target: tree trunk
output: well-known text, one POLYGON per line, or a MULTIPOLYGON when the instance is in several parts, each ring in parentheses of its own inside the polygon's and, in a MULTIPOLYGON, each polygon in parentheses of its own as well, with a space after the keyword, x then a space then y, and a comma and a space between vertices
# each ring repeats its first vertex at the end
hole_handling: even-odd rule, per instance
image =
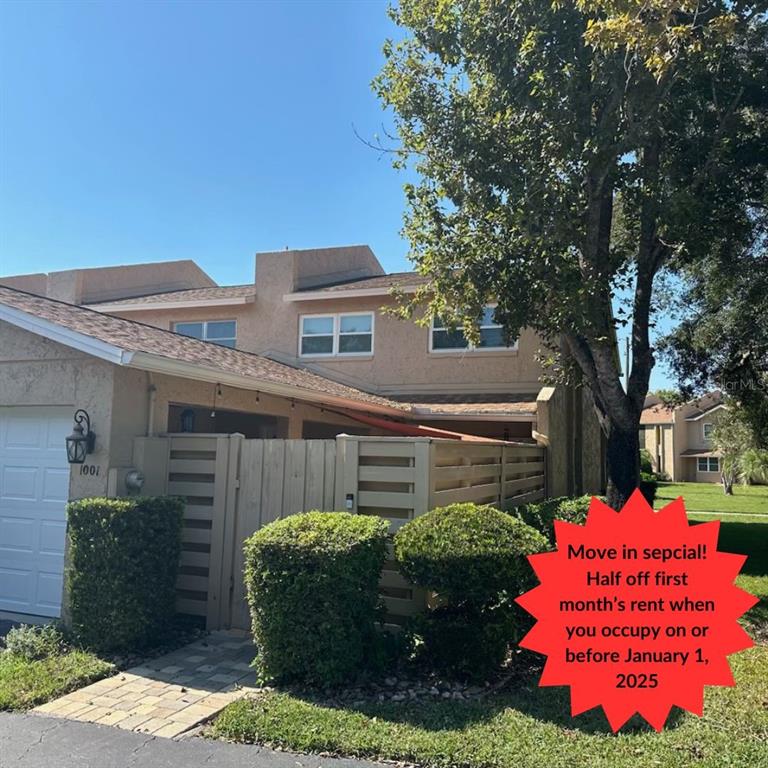
POLYGON ((609 428, 607 443, 607 467, 608 471, 607 500, 608 505, 618 511, 626 502, 634 490, 638 487, 640 478, 639 447, 639 441, 638 428, 630 429, 623 429, 612 423, 609 428))
POLYGON ((728 477, 722 473, 721 478, 724 494, 729 496, 733 496, 733 480, 728 477))

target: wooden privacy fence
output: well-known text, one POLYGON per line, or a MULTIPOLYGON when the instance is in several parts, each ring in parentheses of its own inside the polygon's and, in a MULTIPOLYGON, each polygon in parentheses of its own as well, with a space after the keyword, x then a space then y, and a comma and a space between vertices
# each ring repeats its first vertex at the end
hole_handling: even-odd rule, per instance
MULTIPOLYGON (((504 509, 545 498, 545 450, 535 444, 466 442, 431 438, 340 436, 335 440, 246 440, 240 435, 183 435, 137 439, 133 458, 146 475, 145 493, 175 494, 186 498, 179 579, 177 583, 177 609, 182 613, 203 617, 209 630, 224 627, 248 628, 250 623, 243 580, 243 540, 270 521, 303 511, 344 509, 388 519, 392 533, 408 521, 430 509, 458 502, 488 503, 504 509)), ((384 566, 380 589, 388 610, 388 622, 397 625, 424 607, 424 596, 400 576, 391 557, 384 566)))

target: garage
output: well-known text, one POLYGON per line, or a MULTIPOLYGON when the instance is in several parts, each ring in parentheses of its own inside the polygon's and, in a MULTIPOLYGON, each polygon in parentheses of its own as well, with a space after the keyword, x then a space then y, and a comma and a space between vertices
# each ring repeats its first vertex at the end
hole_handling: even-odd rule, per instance
POLYGON ((66 457, 65 438, 72 429, 72 407, 0 407, 0 611, 51 617, 60 616, 64 562, 65 534, 65 508, 68 497, 70 472, 66 457))

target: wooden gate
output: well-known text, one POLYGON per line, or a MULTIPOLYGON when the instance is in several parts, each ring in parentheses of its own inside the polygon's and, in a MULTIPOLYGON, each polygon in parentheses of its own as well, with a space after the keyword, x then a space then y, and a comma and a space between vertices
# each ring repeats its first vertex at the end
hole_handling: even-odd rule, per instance
MULTIPOLYGON (((133 462, 145 472, 147 494, 172 494, 186 498, 179 579, 177 583, 177 609, 182 613, 203 617, 209 630, 225 627, 248 628, 250 623, 243 579, 243 540, 271 521, 302 511, 345 509, 355 513, 381 516, 390 523, 390 533, 429 509, 457 502, 486 503, 504 509, 545 498, 545 449, 533 444, 465 442, 432 438, 339 436, 336 440, 245 440, 242 435, 171 435, 157 438, 136 439, 133 462)), ((389 625, 401 625, 408 617, 423 609, 426 595, 401 578, 390 553, 381 578, 381 594, 386 605, 389 625)))

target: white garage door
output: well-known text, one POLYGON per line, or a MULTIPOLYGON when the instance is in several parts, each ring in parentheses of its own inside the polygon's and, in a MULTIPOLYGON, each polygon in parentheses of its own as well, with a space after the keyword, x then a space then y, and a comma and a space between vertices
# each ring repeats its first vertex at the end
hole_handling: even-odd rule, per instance
POLYGON ((65 505, 68 497, 69 467, 66 459, 65 438, 72 430, 72 408, 39 407, 33 408, 0 407, 0 610, 51 617, 59 616, 61 607, 65 535, 65 505))

